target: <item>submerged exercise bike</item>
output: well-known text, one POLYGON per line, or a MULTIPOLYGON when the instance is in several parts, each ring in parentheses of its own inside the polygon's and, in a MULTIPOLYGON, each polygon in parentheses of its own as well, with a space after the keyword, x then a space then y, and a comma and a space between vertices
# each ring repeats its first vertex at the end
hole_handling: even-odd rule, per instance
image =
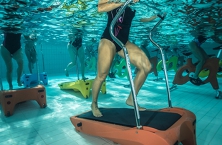
POLYGON ((152 43, 160 49, 164 66, 164 70, 167 90, 168 96, 168 103, 170 107, 154 111, 148 110, 139 112, 137 102, 132 75, 128 53, 126 48, 113 34, 113 28, 115 23, 120 16, 128 5, 133 0, 128 0, 122 7, 116 15, 113 20, 111 24, 110 29, 111 36, 115 42, 123 48, 125 59, 127 66, 126 65, 129 75, 129 79, 133 96, 134 104, 134 109, 122 108, 100 108, 100 110, 104 116, 100 117, 94 117, 91 111, 86 112, 79 115, 74 116, 70 118, 72 123, 75 127, 76 130, 90 135, 97 136, 109 139, 113 141, 122 145, 127 145, 131 144, 136 145, 178 145, 181 141, 183 145, 196 145, 196 119, 195 115, 191 112, 182 108, 173 108, 171 102, 170 93, 164 55, 160 46, 152 40, 152 32, 163 20, 166 16, 160 16, 160 20, 154 27, 150 32, 149 37, 152 43))
MULTIPOLYGON (((206 77, 201 84, 195 84, 193 85, 200 86, 209 83, 210 83, 212 87, 216 92, 215 98, 217 99, 221 99, 222 97, 222 93, 219 89, 219 85, 217 77, 218 69, 219 71, 220 60, 218 57, 220 56, 220 52, 219 52, 217 57, 214 57, 208 58, 202 67, 201 71, 199 74, 199 76, 203 76, 203 73, 205 77, 206 77)), ((178 69, 174 77, 173 84, 171 88, 169 89, 172 91, 175 89, 177 89, 177 85, 182 85, 188 82, 189 81, 191 81, 189 75, 191 74, 189 73, 194 73, 196 69, 196 65, 192 63, 192 59, 188 57, 187 62, 187 63, 178 69), (185 70, 187 72, 185 76, 184 74, 185 70)), ((221 47, 217 47, 218 50, 221 47)))

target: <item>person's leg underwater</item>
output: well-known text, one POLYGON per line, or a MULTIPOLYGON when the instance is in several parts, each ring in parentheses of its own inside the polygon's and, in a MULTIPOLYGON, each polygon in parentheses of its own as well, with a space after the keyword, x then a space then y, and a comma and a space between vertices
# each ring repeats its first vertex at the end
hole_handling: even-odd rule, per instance
POLYGON ((31 60, 32 62, 31 57, 31 51, 30 50, 26 48, 25 51, 26 56, 28 60, 28 68, 31 74, 32 74, 32 64, 31 60))
POLYGON ((189 77, 190 77, 192 83, 196 85, 201 85, 203 83, 201 79, 198 77, 204 64, 209 57, 208 56, 204 50, 200 47, 199 47, 193 42, 191 42, 189 46, 191 51, 196 59, 198 60, 198 65, 197 63, 195 71, 194 73, 190 73, 189 77))
POLYGON ((10 53, 2 44, 1 46, 1 55, 5 63, 7 71, 6 72, 6 78, 9 85, 9 89, 11 90, 13 89, 12 80, 12 72, 13 68, 11 67, 13 67, 11 54, 10 53))
POLYGON ((118 60, 117 59, 118 55, 117 54, 114 58, 114 60, 112 62, 109 75, 110 78, 116 78, 115 75, 116 72, 114 71, 114 67, 116 64, 118 60))
POLYGON ((31 69, 34 69, 34 64, 36 63, 37 59, 37 54, 35 49, 33 48, 30 54, 31 56, 31 69))
POLYGON ((81 65, 81 70, 82 80, 84 80, 89 79, 85 77, 85 54, 84 47, 81 46, 78 50, 78 55, 81 65))
POLYGON ((17 71, 17 80, 18 86, 22 86, 21 79, 21 78, 23 71, 23 55, 21 47, 20 49, 16 51, 13 55, 13 59, 15 59, 15 62, 16 60, 18 66, 17 71))
MULTIPOLYGON (((150 70, 151 70, 151 64, 145 53, 139 48, 134 44, 128 41, 125 46, 126 46, 127 50, 129 55, 130 61, 137 69, 137 71, 136 75, 134 79, 134 83, 135 91, 136 95, 137 95, 140 89, 144 83, 150 70)), ((134 106, 132 95, 132 92, 130 92, 130 94, 126 101, 126 104, 130 106, 134 106)), ((124 53, 122 49, 118 54, 123 57, 124 57, 124 53)), ((141 111, 146 110, 146 109, 139 106, 139 110, 141 111)))
POLYGON ((108 75, 111 64, 116 53, 116 48, 114 44, 110 41, 106 39, 102 39, 100 42, 98 50, 98 54, 97 69, 97 75, 93 83, 92 88, 92 102, 91 106, 92 112, 95 117, 101 117, 102 115, 102 114, 98 108, 98 102, 97 104, 98 99, 98 95, 102 84, 106 78, 107 74, 108 75))
POLYGON ((68 50, 71 60, 71 61, 67 66, 65 70, 65 74, 68 78, 69 74, 69 70, 73 68, 76 64, 77 56, 77 52, 76 48, 70 47, 69 46, 68 50))

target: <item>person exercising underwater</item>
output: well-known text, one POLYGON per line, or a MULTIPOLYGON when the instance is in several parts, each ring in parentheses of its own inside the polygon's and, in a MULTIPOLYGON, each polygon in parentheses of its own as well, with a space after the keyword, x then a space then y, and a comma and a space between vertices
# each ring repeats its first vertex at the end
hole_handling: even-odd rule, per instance
POLYGON ((205 36, 199 35, 199 36, 193 39, 189 44, 189 48, 192 53, 197 60, 198 60, 198 65, 197 63, 195 71, 194 73, 190 73, 190 75, 189 75, 191 83, 195 84, 193 85, 198 85, 198 86, 202 84, 203 84, 203 82, 198 76, 201 71, 202 68, 204 64, 209 57, 206 52, 205 52, 201 46, 207 39, 205 36))
POLYGON ((9 85, 9 90, 11 90, 13 89, 12 80, 12 72, 13 68, 12 59, 13 59, 17 62, 18 66, 17 71, 17 80, 18 86, 22 86, 21 80, 20 80, 23 70, 23 55, 21 47, 21 41, 20 43, 22 33, 14 33, 4 32, 4 38, 3 42, 1 46, 1 54, 4 61, 7 69, 6 76, 7 81, 9 85))
POLYGON ((37 58, 36 48, 35 44, 37 40, 37 38, 36 34, 32 33, 34 34, 26 35, 24 35, 25 41, 25 53, 28 60, 28 67, 31 74, 33 73, 32 71, 34 67, 35 62, 36 64, 37 58))
POLYGON ((67 46, 68 51, 71 59, 71 61, 67 66, 65 69, 65 74, 68 78, 69 74, 69 72, 71 68, 73 68, 76 64, 77 58, 78 56, 81 64, 81 69, 82 79, 84 80, 89 79, 85 77, 85 51, 83 46, 82 45, 82 31, 79 29, 78 28, 75 34, 71 33, 68 35, 69 41, 68 45, 67 46))
MULTIPOLYGON (((99 109, 98 104, 98 94, 101 86, 103 82, 108 74, 114 57, 116 53, 124 59, 124 53, 122 49, 111 37, 109 31, 111 22, 120 9, 126 1, 112 0, 98 0, 98 12, 107 12, 108 18, 106 27, 102 35, 98 49, 97 73, 97 75, 93 83, 92 88, 92 101, 91 106, 92 112, 95 117, 101 117, 102 115, 99 109)), ((129 41, 129 34, 132 21, 135 15, 135 11, 131 9, 128 5, 125 10, 116 23, 114 27, 114 34, 125 46, 127 50, 129 55, 130 61, 138 70, 134 79, 135 92, 137 96, 140 89, 145 81, 148 74, 151 69, 151 65, 149 60, 144 52, 137 46, 129 41)), ((126 100, 126 104, 130 106, 134 106, 132 96, 132 92, 131 92, 126 100)), ((148 22, 156 17, 152 18, 144 18, 139 21, 143 22, 148 22)), ((138 107, 141 112, 147 109, 139 106, 138 107)), ((133 4, 139 2, 139 0, 133 0, 133 4)))

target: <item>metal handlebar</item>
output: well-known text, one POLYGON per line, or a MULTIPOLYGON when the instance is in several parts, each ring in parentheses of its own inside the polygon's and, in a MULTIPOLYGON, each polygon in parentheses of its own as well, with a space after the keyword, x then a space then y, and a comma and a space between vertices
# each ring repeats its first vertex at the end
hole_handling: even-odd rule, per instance
POLYGON ((166 63, 164 55, 163 50, 152 38, 152 33, 160 24, 164 19, 166 16, 166 14, 162 15, 164 16, 158 16, 161 18, 157 24, 152 28, 149 34, 149 38, 152 43, 159 48, 159 49, 161 53, 163 65, 165 78, 166 82, 166 85, 168 97, 168 103, 169 107, 173 108, 172 107, 172 106, 170 94, 170 89, 168 79, 167 71, 166 67, 166 63))
POLYGON ((124 44, 118 39, 114 36, 113 32, 115 23, 117 22, 117 20, 121 15, 124 11, 128 5, 129 4, 133 1, 131 0, 127 0, 129 1, 126 1, 124 5, 123 5, 119 11, 113 19, 110 26, 110 34, 113 40, 122 48, 123 48, 126 64, 128 72, 129 79, 132 93, 133 100, 134 106, 134 111, 136 120, 137 128, 140 129, 143 127, 140 124, 140 116, 137 102, 136 97, 136 95, 133 81, 132 74, 128 52, 124 44))

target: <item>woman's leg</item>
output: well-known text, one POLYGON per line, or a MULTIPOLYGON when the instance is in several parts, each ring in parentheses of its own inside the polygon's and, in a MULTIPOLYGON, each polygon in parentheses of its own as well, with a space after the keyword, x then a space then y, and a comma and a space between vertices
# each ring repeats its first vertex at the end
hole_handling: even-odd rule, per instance
POLYGON ((31 56, 31 66, 33 70, 34 68, 34 64, 36 63, 37 59, 37 54, 35 49, 34 46, 31 50, 30 54, 31 56))
POLYGON ((13 89, 12 80, 12 69, 13 71, 12 64, 12 58, 10 53, 2 44, 1 47, 1 54, 6 66, 7 71, 6 72, 6 78, 9 85, 9 88, 10 90, 13 89))
POLYGON ((81 65, 81 69, 82 79, 85 80, 86 79, 85 76, 85 52, 83 47, 80 47, 78 50, 78 55, 81 65))
POLYGON ((118 55, 115 55, 114 60, 112 62, 110 69, 109 77, 112 78, 116 78, 115 75, 116 71, 115 73, 114 67, 118 61, 118 57, 117 59, 118 55))
MULTIPOLYGON (((134 44, 128 41, 125 46, 126 46, 129 55, 130 61, 137 69, 137 71, 136 75, 134 79, 134 83, 135 91, 136 95, 137 95, 140 89, 144 83, 150 70, 151 70, 151 65, 149 60, 144 52, 134 44)), ((130 106, 134 106, 132 95, 132 92, 130 92, 129 96, 126 101, 126 104, 130 106)), ((123 57, 124 57, 124 53, 122 49, 118 54, 123 57)), ((139 107, 139 110, 145 110, 145 108, 143 108, 139 107)))
POLYGON ((77 51, 76 48, 70 47, 68 47, 68 51, 71 59, 71 61, 67 66, 65 70, 66 75, 68 78, 69 74, 69 70, 75 66, 76 64, 77 55, 77 51))
POLYGON ((106 77, 109 72, 109 71, 111 64, 116 52, 116 48, 114 44, 110 41, 106 39, 102 39, 100 42, 98 50, 98 54, 97 69, 97 75, 93 83, 92 88, 92 102, 91 106, 92 112, 95 117, 101 117, 102 115, 98 108, 97 99, 98 101, 98 94, 100 90, 100 88, 102 84, 106 78, 106 77))
POLYGON ((15 59, 15 61, 16 61, 18 65, 17 72, 17 80, 18 86, 22 86, 21 79, 21 78, 23 71, 23 55, 21 47, 20 49, 16 51, 13 55, 13 59, 15 59))
POLYGON ((28 60, 28 67, 31 74, 32 74, 32 63, 31 56, 31 52, 29 48, 25 48, 25 53, 28 60))

